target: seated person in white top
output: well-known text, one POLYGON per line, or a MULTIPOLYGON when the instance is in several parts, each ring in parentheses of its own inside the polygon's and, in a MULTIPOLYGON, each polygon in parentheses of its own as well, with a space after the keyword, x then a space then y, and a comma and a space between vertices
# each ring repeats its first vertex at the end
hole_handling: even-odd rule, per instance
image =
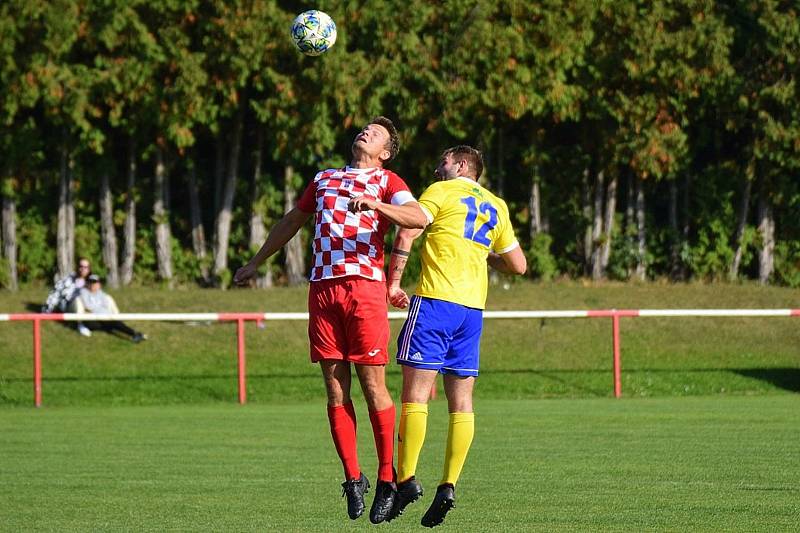
MULTIPOLYGON (((119 310, 113 298, 102 290, 101 283, 99 276, 92 274, 87 279, 87 286, 80 290, 79 297, 84 308, 87 313, 102 314, 118 314, 119 310)), ((120 321, 97 321, 93 322, 86 322, 86 326, 91 330, 96 330, 101 329, 112 334, 115 331, 119 331, 129 336, 134 343, 138 343, 147 338, 144 334, 133 329, 120 321)))

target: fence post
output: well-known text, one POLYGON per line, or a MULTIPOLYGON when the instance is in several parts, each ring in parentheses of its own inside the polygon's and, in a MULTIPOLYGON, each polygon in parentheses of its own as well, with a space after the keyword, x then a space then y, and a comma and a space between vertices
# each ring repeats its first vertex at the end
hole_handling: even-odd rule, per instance
POLYGON ((37 408, 41 406, 41 393, 42 389, 41 378, 41 341, 40 320, 36 317, 33 321, 33 349, 34 383, 34 404, 37 408))
POLYGON ((246 402, 246 387, 245 366, 246 362, 245 357, 245 330, 244 326, 245 320, 240 317, 237 320, 237 340, 238 362, 238 389, 239 403, 243 406, 246 402))
POLYGON ((620 336, 619 319, 620 315, 614 310, 612 314, 613 347, 613 369, 614 391, 614 395, 617 399, 621 397, 621 387, 620 336))

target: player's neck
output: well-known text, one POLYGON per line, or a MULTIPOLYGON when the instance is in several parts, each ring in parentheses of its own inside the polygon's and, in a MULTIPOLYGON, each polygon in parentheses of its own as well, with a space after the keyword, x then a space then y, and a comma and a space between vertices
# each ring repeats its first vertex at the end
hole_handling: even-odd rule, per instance
POLYGON ((378 168, 382 168, 382 161, 377 157, 373 157, 366 154, 360 153, 352 158, 350 165, 351 168, 357 169, 378 168))

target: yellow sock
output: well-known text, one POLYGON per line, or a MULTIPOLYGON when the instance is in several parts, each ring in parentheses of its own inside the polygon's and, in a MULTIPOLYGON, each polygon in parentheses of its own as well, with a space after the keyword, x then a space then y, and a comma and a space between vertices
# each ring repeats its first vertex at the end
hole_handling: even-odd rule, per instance
POLYGON ((474 413, 450 413, 446 451, 443 476, 441 484, 449 483, 455 486, 464 464, 474 436, 474 413))
POLYGON ((427 422, 428 410, 427 404, 409 403, 402 403, 398 435, 398 482, 404 481, 415 475, 418 460, 425 439, 427 422))

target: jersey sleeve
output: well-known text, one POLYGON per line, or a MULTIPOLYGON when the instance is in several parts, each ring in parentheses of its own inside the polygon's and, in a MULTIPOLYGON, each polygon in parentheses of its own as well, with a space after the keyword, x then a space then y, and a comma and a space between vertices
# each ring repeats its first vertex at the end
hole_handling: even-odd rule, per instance
POLYGON ((514 232, 510 219, 507 206, 503 202, 500 217, 500 223, 496 229, 497 233, 496 237, 492 243, 492 250, 496 253, 501 254, 509 252, 519 245, 514 232))
POLYGON ((441 208, 446 197, 444 188, 440 185, 445 182, 437 182, 428 187, 419 199, 420 206, 428 219, 428 224, 432 223, 441 208))
POLYGON ((389 203, 393 205, 401 205, 416 200, 404 180, 396 174, 392 172, 388 172, 387 188, 381 201, 385 203, 389 203))
POLYGON ((306 187, 296 204, 297 208, 306 213, 312 213, 316 212, 317 201, 316 196, 317 182, 318 174, 306 187))

